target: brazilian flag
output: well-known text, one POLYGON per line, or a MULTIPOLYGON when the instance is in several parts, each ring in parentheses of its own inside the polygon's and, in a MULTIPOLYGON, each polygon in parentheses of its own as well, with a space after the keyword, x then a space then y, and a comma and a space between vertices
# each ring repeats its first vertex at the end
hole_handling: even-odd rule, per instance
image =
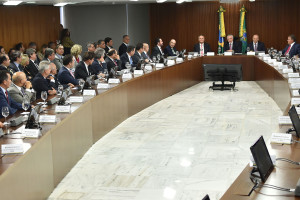
POLYGON ((239 33, 240 40, 242 43, 242 52, 243 54, 246 53, 247 45, 247 38, 246 23, 245 16, 247 11, 246 10, 244 6, 243 4, 243 6, 240 10, 240 16, 239 33))
POLYGON ((218 8, 219 18, 219 31, 218 48, 218 54, 220 54, 224 52, 224 37, 226 36, 225 29, 224 16, 224 12, 226 12, 226 11, 221 5, 219 9, 218 8))

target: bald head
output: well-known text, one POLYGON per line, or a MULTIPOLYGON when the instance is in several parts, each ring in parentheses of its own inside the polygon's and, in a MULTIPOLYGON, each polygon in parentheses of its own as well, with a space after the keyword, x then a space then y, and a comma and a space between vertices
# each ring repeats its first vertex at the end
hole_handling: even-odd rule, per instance
POLYGON ((17 72, 13 74, 12 80, 14 84, 20 87, 23 87, 27 80, 26 76, 24 72, 17 72))
POLYGON ((259 35, 255 34, 255 36, 254 34, 252 39, 254 43, 257 43, 259 40, 259 35))
POLYGON ((176 43, 175 39, 171 39, 169 43, 170 47, 173 48, 176 44, 176 43))

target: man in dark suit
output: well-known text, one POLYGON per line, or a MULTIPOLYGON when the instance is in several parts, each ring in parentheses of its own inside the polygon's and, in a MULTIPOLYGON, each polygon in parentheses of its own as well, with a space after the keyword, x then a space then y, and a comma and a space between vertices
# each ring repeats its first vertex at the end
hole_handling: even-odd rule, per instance
POLYGON ((107 62, 107 67, 109 73, 113 68, 116 72, 117 71, 121 70, 121 65, 122 63, 118 54, 117 55, 117 51, 115 49, 111 49, 107 54, 107 56, 105 60, 106 64, 107 62))
POLYGON ((0 71, 4 70, 9 72, 12 77, 12 73, 11 71, 8 67, 10 64, 10 60, 8 55, 7 54, 4 54, 0 55, 0 71))
POLYGON ((94 52, 96 48, 95 44, 92 42, 88 42, 87 44, 87 48, 89 52, 94 52))
MULTIPOLYGON (((8 107, 9 111, 9 115, 10 115, 14 114, 17 110, 21 110, 22 109, 22 105, 21 104, 14 101, 10 96, 7 90, 10 87, 11 83, 11 77, 9 72, 5 70, 1 70, 0 73, 0 109, 2 112, 2 108, 4 107, 8 107)), ((0 114, 1 119, 2 117, 2 113, 1 111, 0 114)))
POLYGON ((209 44, 205 42, 205 37, 204 35, 200 35, 199 37, 198 35, 198 43, 194 45, 194 52, 198 52, 198 55, 199 53, 202 57, 203 56, 209 52, 211 51, 210 46, 209 44))
POLYGON ((138 43, 136 46, 135 54, 132 56, 133 64, 135 66, 137 66, 140 60, 144 60, 142 56, 143 50, 143 43, 138 43))
POLYGON ((152 49, 151 59, 152 58, 153 60, 153 57, 157 57, 157 55, 160 55, 162 57, 164 54, 162 50, 163 42, 161 38, 156 38, 155 41, 156 46, 152 49))
POLYGON ((75 86, 75 85, 79 85, 79 82, 75 77, 71 69, 73 68, 75 64, 75 60, 72 55, 68 54, 69 55, 64 56, 63 61, 63 66, 59 72, 57 78, 58 76, 58 81, 62 84, 70 84, 70 83, 75 86))
POLYGON ((264 51, 265 53, 266 49, 264 43, 259 41, 259 36, 258 34, 254 34, 252 40, 254 41, 251 43, 249 43, 247 47, 251 48, 250 49, 250 51, 254 51, 255 52, 260 51, 264 51))
POLYGON ((149 45, 147 43, 143 43, 143 50, 142 54, 141 54, 143 59, 144 59, 146 63, 151 62, 152 62, 151 58, 150 57, 148 54, 149 50, 149 45))
POLYGON ((51 80, 48 78, 50 74, 51 69, 50 66, 50 62, 48 61, 41 61, 39 65, 39 72, 34 78, 32 82, 33 89, 36 91, 36 98, 39 99, 41 98, 41 92, 43 91, 47 91, 47 94, 50 95, 54 95, 56 94, 56 90, 54 89, 55 85, 55 81, 53 79, 51 80))
POLYGON ((46 61, 53 62, 54 58, 55 60, 55 55, 54 50, 50 48, 46 48, 45 51, 45 56, 43 60, 46 61))
POLYGON ((113 42, 112 38, 108 37, 106 37, 104 41, 105 41, 106 48, 105 46, 105 51, 107 54, 109 50, 113 48, 112 44, 113 46, 113 42))
POLYGON ((227 52, 242 53, 242 43, 239 41, 234 41, 234 36, 232 34, 228 34, 230 35, 227 35, 227 41, 224 46, 224 52, 227 51, 227 52))
POLYGON ((29 59, 29 64, 24 70, 24 71, 29 78, 29 79, 33 79, 36 75, 38 72, 38 65, 36 64, 37 54, 36 56, 36 51, 34 49, 30 48, 26 50, 26 54, 28 55, 29 59))
POLYGON ((125 52, 126 54, 127 48, 128 46, 130 41, 130 37, 128 35, 124 35, 123 38, 123 42, 119 47, 119 55, 122 56, 125 52))
POLYGON ((168 56, 176 56, 176 51, 177 51, 175 47, 176 43, 175 39, 171 39, 168 46, 166 46, 166 48, 164 50, 164 54, 168 56))
POLYGON ((97 46, 95 47, 105 49, 106 45, 105 47, 105 41, 101 39, 99 41, 98 39, 97 46))
POLYGON ((293 34, 288 36, 288 41, 287 39, 288 45, 283 49, 285 50, 282 50, 283 55, 289 55, 290 59, 291 58, 296 55, 300 54, 300 45, 296 43, 296 39, 295 34, 294 36, 293 34))
POLYGON ((91 66, 92 69, 97 75, 101 73, 104 73, 104 70, 108 68, 107 67, 106 65, 107 65, 104 60, 104 58, 105 50, 101 48, 97 48, 95 52, 95 55, 94 60, 91 66))
POLYGON ((74 86, 74 85, 70 83, 68 84, 64 84, 60 83, 57 77, 57 68, 55 64, 54 63, 50 63, 50 70, 51 68, 50 74, 47 78, 51 80, 49 81, 54 81, 54 89, 57 90, 58 90, 58 86, 60 85, 64 85, 63 86, 64 89, 69 87, 73 88, 74 86))
POLYGON ((122 55, 121 58, 122 65, 121 66, 122 69, 127 69, 126 64, 127 63, 128 63, 132 66, 130 67, 136 67, 136 66, 133 62, 132 56, 135 54, 135 47, 130 45, 129 45, 127 49, 127 52, 122 55))
POLYGON ((54 60, 52 61, 56 66, 58 71, 60 70, 63 64, 62 61, 64 52, 64 48, 63 45, 59 44, 56 46, 56 50, 54 51, 56 51, 54 60))
POLYGON ((12 61, 8 68, 13 72, 11 73, 14 73, 20 71, 24 71, 24 67, 20 64, 21 60, 21 52, 19 51, 17 51, 13 53, 12 56, 12 61))
POLYGON ((92 69, 91 64, 93 63, 94 59, 94 52, 85 52, 83 56, 83 60, 79 62, 80 63, 76 66, 75 73, 75 78, 77 79, 81 79, 86 80, 86 78, 94 74, 96 74, 92 69))

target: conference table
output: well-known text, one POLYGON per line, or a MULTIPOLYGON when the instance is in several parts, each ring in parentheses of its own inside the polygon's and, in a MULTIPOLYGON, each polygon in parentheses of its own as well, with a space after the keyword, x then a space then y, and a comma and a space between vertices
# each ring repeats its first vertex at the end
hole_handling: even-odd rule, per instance
MULTIPOLYGON (((55 113, 55 105, 49 105, 41 115, 56 115, 56 123, 43 123, 40 138, 24 138, 17 134, 6 135, 0 139, 0 144, 22 144, 26 150, 23 154, 2 155, 0 162, 0 199, 23 199, 46 199, 63 178, 82 157, 92 145, 111 130, 129 117, 159 101, 205 80, 202 64, 242 64, 243 74, 243 81, 256 81, 261 87, 277 104, 285 115, 289 109, 291 97, 290 85, 286 74, 267 63, 257 56, 236 55, 238 56, 209 56, 186 59, 181 63, 159 69, 153 69, 153 71, 119 84, 110 84, 108 89, 93 87, 96 96, 84 96, 76 90, 71 96, 83 96, 84 102, 71 104, 71 113, 55 113)), ((250 167, 246 166, 221 199, 269 199, 268 195, 262 194, 270 189, 258 189, 250 196, 246 196, 253 186, 249 178, 250 167)), ((266 183, 284 187, 294 188, 300 176, 300 168, 283 163, 279 163, 268 179, 266 183)), ((297 161, 297 157, 300 153, 300 143, 290 145, 270 145, 278 157, 288 158, 297 161)), ((271 199, 297 199, 273 190, 271 194, 279 194, 271 199)), ((21 111, 7 119, 10 120, 21 115, 21 111)), ((20 127, 11 128, 12 131, 20 127)), ((286 130, 289 127, 281 127, 286 130)))

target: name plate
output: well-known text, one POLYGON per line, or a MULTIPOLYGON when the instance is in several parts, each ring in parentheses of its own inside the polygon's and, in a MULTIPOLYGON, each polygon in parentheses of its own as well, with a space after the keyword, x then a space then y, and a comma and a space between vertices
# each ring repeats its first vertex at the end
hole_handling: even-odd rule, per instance
POLYGON ((260 53, 257 55, 261 56, 265 56, 265 53, 260 53))
POLYGON ((294 89, 299 89, 300 87, 300 83, 291 83, 291 88, 294 89))
POLYGON ((40 129, 24 129, 23 134, 24 137, 27 138, 38 138, 40 135, 40 129))
POLYGON ((196 51, 193 55, 193 57, 197 57, 198 55, 198 53, 196 51))
POLYGON ((24 151, 24 149, 23 144, 2 144, 1 146, 1 150, 2 154, 10 154, 23 153, 24 151))
POLYGON ((291 98, 291 103, 292 105, 296 105, 300 104, 300 98, 291 98))
POLYGON ((299 77, 299 73, 288 73, 288 77, 290 78, 291 77, 299 77))
POLYGON ((207 56, 215 56, 215 52, 207 52, 207 56))
POLYGON ((130 73, 126 73, 128 74, 123 74, 122 77, 122 79, 132 79, 132 74, 130 73))
POLYGON ((188 59, 191 59, 193 55, 188 55, 188 59))
POLYGON ((271 63, 275 64, 276 62, 277 64, 277 60, 275 59, 271 59, 271 61, 270 59, 271 63))
POLYGON ((56 113, 70 113, 71 107, 70 109, 70 105, 64 106, 62 106, 56 105, 55 110, 56 113))
POLYGON ((176 62, 179 63, 183 62, 183 58, 176 58, 176 62))
POLYGON ((56 115, 40 115, 39 118, 39 122, 42 123, 55 123, 56 121, 56 115))
POLYGON ((299 91, 300 90, 292 90, 293 97, 294 96, 300 96, 299 91))
POLYGON ((110 78, 108 81, 109 84, 119 84, 120 82, 120 80, 115 78, 110 78))
POLYGON ((109 89, 109 84, 107 83, 98 83, 97 88, 98 89, 109 89))
POLYGON ((255 56, 255 52, 247 52, 247 56, 255 56))
POLYGON ((291 125, 292 124, 291 120, 289 116, 279 116, 278 121, 279 119, 279 124, 284 125, 291 125))
POLYGON ((291 144, 292 142, 292 134, 280 133, 272 133, 271 139, 271 143, 287 144, 291 144))
POLYGON ((283 73, 293 73, 293 69, 283 69, 283 73))
POLYGON ((175 60, 168 60, 167 62, 167 66, 170 66, 175 65, 175 60))
POLYGON ((73 103, 82 103, 83 101, 83 97, 71 96, 69 99, 70 102, 73 103))
POLYGON ((283 70, 284 69, 288 69, 288 66, 286 65, 282 65, 278 66, 278 68, 283 70))
POLYGON ((264 56, 263 59, 265 61, 267 61, 271 59, 272 58, 268 56, 264 56))
POLYGON ((135 76, 138 75, 143 75, 143 70, 134 70, 134 74, 135 76))
POLYGON ((96 94, 95 90, 84 90, 83 92, 83 96, 95 96, 96 94))
POLYGON ((288 81, 290 83, 300 83, 300 78, 289 78, 288 81))
POLYGON ((295 107, 296 109, 297 114, 299 115, 300 113, 300 107, 295 107))
POLYGON ((232 52, 224 52, 224 56, 232 56, 233 55, 232 52))
MULTIPOLYGON (((164 66, 164 64, 162 63, 157 63, 156 66, 156 68, 163 68, 164 66)), ((146 70, 146 68, 148 65, 146 65, 145 68, 146 70)), ((149 65, 151 67, 151 71, 152 69, 152 67, 149 65)))

